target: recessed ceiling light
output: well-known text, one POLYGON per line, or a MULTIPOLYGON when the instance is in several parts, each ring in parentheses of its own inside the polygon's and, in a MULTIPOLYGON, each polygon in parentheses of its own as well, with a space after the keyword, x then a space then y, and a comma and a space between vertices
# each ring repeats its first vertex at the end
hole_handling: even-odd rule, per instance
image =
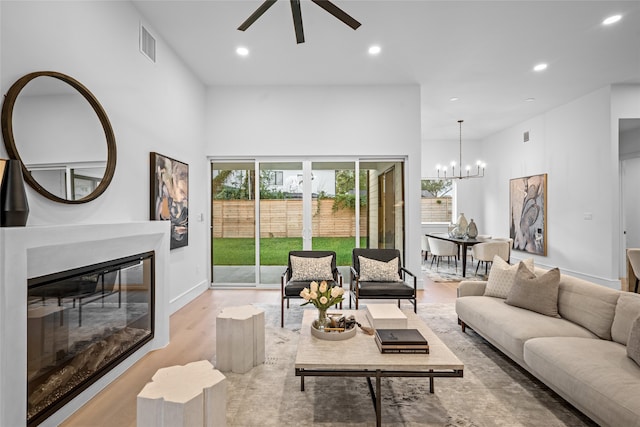
POLYGON ((378 55, 381 51, 381 47, 377 45, 373 45, 369 47, 368 52, 371 55, 378 55))
POLYGON ((531 97, 527 98, 526 97, 525 102, 531 102, 535 101, 535 98, 531 97))
POLYGON ((613 15, 603 20, 602 24, 605 25, 610 25, 615 23, 621 20, 622 16, 620 15, 613 15))
POLYGON ((236 53, 240 56, 248 56, 249 52, 248 48, 244 47, 239 47, 236 49, 236 53))
POLYGON ((459 98, 457 97, 453 97, 449 99, 451 100, 449 101, 454 102, 459 100, 459 98))
POLYGON ((536 71, 541 71, 545 70, 548 66, 549 65, 545 63, 542 63, 538 64, 533 68, 535 72, 536 71))

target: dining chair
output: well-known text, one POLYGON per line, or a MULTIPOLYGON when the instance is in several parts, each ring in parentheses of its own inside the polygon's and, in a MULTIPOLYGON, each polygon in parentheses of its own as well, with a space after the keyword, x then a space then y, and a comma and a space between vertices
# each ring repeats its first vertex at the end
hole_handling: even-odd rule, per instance
POLYGON ((508 242, 509 244, 508 246, 509 250, 508 257, 504 260, 508 263, 510 263, 510 259, 511 249, 513 246, 513 240, 512 238, 496 237, 495 238, 491 238, 490 241, 497 241, 508 242))
MULTIPOLYGON (((637 293, 640 279, 639 280, 640 272, 640 248, 631 248, 627 250, 627 255, 634 277, 635 275, 635 280, 634 293, 637 293)), ((629 291, 631 288, 631 283, 629 283, 629 291)))
POLYGON ((474 245, 471 249, 472 257, 477 260, 476 273, 477 276, 478 269, 481 263, 485 263, 485 275, 488 274, 488 264, 493 262, 494 256, 498 255, 508 263, 510 252, 509 242, 507 241, 492 240, 474 245))
POLYGON ((442 257, 447 257, 447 262, 450 263, 450 257, 454 257, 455 266, 457 271, 457 263, 458 247, 455 243, 436 238, 428 237, 428 242, 432 255, 431 267, 433 266, 433 262, 436 261, 436 270, 439 266, 439 262, 442 257))
MULTIPOLYGON (((482 234, 484 235, 480 235, 476 236, 476 240, 480 242, 486 242, 491 240, 492 238, 492 236, 487 234, 482 234)), ((471 252, 471 248, 469 248, 469 252, 471 256, 471 260, 472 266, 474 260, 472 250, 471 252)))
POLYGON ((424 262, 428 261, 428 256, 430 249, 429 243, 428 241, 428 237, 422 234, 421 239, 421 248, 424 262))

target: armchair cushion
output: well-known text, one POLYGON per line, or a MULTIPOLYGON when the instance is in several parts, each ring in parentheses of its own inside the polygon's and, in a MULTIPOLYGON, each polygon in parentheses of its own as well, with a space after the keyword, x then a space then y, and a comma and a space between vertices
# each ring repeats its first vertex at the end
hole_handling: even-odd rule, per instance
POLYGON ((396 281, 394 282, 359 282, 359 294, 361 298, 372 297, 389 297, 393 298, 400 297, 412 297, 414 294, 414 288, 403 282, 396 281))
POLYGON ((400 277, 398 273, 399 269, 399 258, 396 257, 387 262, 377 260, 368 258, 362 256, 358 256, 360 271, 360 281, 371 282, 397 282, 401 281, 400 277))
POLYGON ((291 281, 310 281, 333 280, 332 263, 333 256, 329 256, 317 258, 309 257, 299 257, 291 255, 290 259, 291 265, 291 281))
POLYGON ((309 286, 309 281, 289 281, 284 288, 284 292, 285 296, 295 297, 300 295, 300 293, 304 288, 309 286))

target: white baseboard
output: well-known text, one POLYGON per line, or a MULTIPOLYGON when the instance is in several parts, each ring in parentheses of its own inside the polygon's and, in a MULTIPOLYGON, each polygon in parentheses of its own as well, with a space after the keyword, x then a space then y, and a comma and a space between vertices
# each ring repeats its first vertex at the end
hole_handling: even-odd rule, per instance
POLYGON ((204 292, 209 288, 207 280, 203 280, 191 288, 169 301, 169 313, 170 315, 174 313, 197 297, 204 292))

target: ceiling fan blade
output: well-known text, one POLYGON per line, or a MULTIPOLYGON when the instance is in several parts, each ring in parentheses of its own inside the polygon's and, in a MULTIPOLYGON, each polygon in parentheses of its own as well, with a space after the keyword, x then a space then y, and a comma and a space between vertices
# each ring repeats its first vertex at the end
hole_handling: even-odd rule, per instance
POLYGON ((311 0, 316 4, 350 27, 355 30, 362 25, 356 20, 349 15, 330 1, 328 0, 311 0))
POLYGON ((243 31, 247 29, 261 16, 278 0, 265 0, 256 10, 253 14, 242 23, 238 28, 238 30, 243 31))
POLYGON ((302 19, 301 12, 300 0, 290 0, 292 11, 295 32, 296 36, 296 40, 298 44, 304 43, 304 36, 302 19))

